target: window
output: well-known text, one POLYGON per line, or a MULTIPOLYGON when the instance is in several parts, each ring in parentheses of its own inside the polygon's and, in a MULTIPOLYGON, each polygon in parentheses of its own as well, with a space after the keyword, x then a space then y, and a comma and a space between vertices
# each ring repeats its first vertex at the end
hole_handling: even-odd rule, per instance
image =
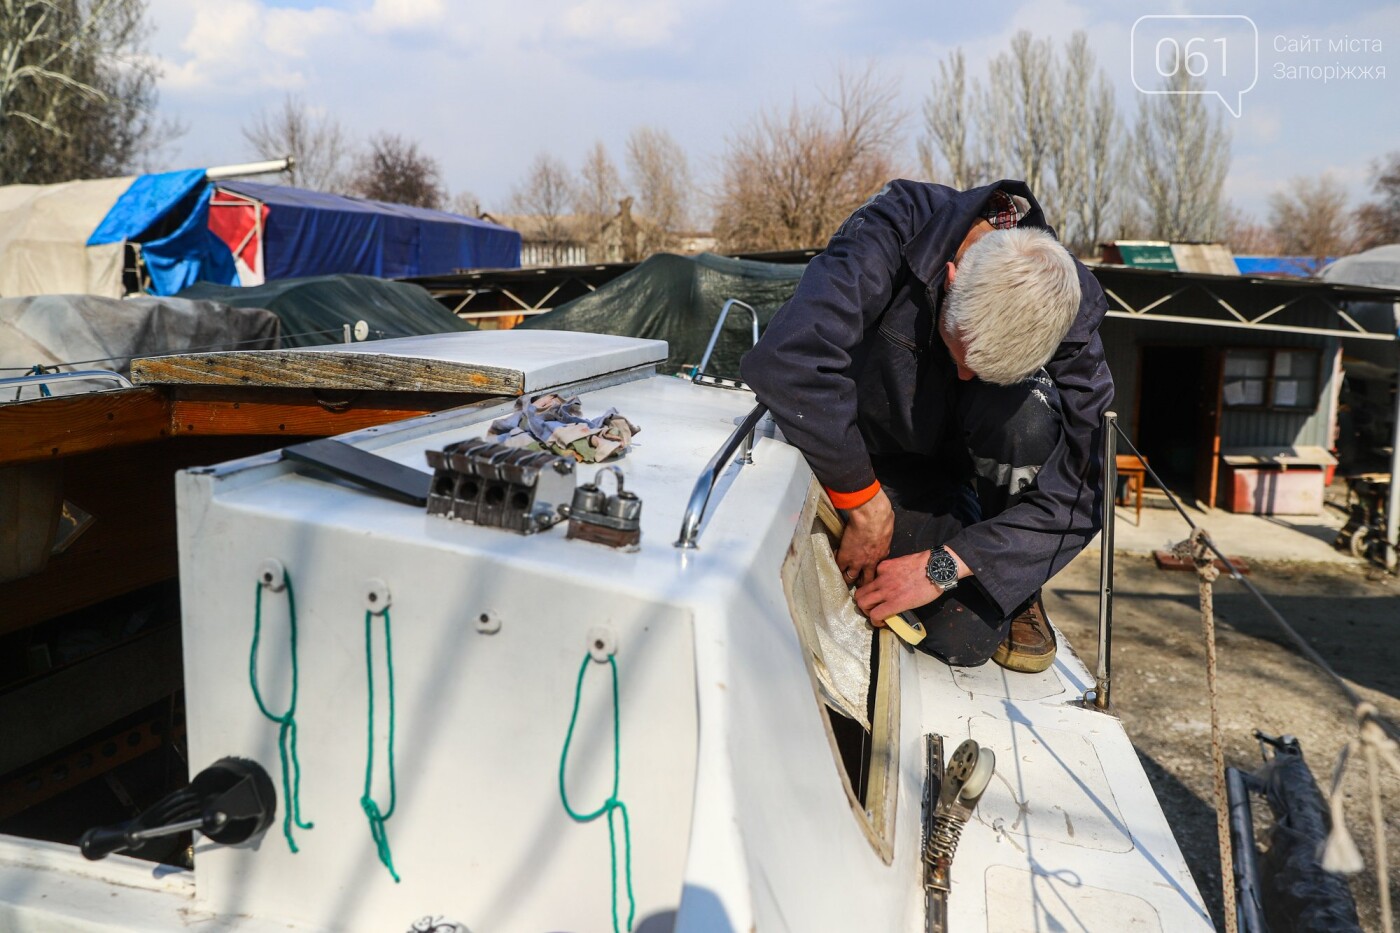
POLYGON ((1310 349, 1230 349, 1225 351, 1223 396, 1226 408, 1309 409, 1315 408, 1318 398, 1319 351, 1310 349))
POLYGON ((830 620, 822 591, 845 598, 844 585, 831 554, 840 520, 813 479, 781 574, 793 621, 801 641, 819 712, 832 750, 836 772, 846 792, 851 809, 875 852, 888 864, 892 863, 898 774, 900 662, 897 638, 888 628, 874 630, 867 645, 835 644, 822 632, 823 620, 830 620))

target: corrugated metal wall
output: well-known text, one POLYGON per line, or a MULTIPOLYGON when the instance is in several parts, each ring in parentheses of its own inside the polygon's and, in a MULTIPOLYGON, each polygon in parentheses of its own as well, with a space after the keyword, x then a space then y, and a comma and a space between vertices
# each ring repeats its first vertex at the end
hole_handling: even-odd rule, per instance
MULTIPOLYGON (((1116 390, 1115 410, 1126 433, 1133 439, 1139 436, 1134 422, 1139 386, 1138 369, 1142 345, 1241 347, 1286 347, 1313 348, 1321 350, 1321 376, 1318 406, 1311 412, 1224 410, 1221 426, 1221 447, 1315 445, 1330 448, 1329 419, 1339 387, 1332 375, 1341 340, 1332 337, 1236 329, 1185 324, 1107 318, 1100 331, 1116 390)), ((1309 326, 1330 327, 1335 321, 1330 315, 1318 313, 1318 322, 1309 326)))

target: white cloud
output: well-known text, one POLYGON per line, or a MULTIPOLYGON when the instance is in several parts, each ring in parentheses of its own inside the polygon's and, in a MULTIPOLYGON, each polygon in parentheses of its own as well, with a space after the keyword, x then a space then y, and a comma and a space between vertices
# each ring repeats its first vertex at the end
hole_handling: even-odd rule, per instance
POLYGON ((673 38, 675 29, 681 18, 681 8, 674 2, 631 3, 626 0, 583 0, 572 5, 564 12, 561 22, 565 36, 574 39, 599 41, 603 44, 642 47, 662 45, 673 38))
POLYGON ((443 19, 445 9, 442 0, 374 0, 373 5, 363 18, 365 24, 372 32, 414 31, 435 25, 443 19))

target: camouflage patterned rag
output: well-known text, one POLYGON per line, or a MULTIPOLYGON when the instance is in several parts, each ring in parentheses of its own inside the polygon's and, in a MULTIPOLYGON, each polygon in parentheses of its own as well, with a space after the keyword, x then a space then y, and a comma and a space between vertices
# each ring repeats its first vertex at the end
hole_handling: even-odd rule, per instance
POLYGON ((548 451, 586 463, 599 463, 621 456, 640 429, 612 408, 596 418, 588 419, 582 415, 580 399, 576 396, 567 399, 555 394, 547 394, 530 401, 523 397, 518 399, 513 413, 492 423, 488 431, 488 440, 514 447, 548 451))

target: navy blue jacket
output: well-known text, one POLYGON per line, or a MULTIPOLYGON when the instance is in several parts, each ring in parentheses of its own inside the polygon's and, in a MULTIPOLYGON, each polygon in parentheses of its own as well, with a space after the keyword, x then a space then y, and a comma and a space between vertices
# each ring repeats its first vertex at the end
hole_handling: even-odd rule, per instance
MULTIPOLYGON (((811 261, 792 298, 774 316, 760 342, 741 362, 742 376, 770 410, 789 441, 803 452, 820 483, 843 494, 865 489, 875 483, 872 455, 911 453, 935 457, 956 369, 936 329, 946 265, 997 189, 1024 197, 1032 206, 1020 225, 1047 228, 1043 213, 1024 182, 1008 180, 963 192, 939 185, 901 180, 892 182, 842 224, 823 253, 811 261)), ((1076 260, 1082 295, 1077 317, 1046 369, 1059 389, 1064 425, 1060 442, 1038 475, 1035 488, 1002 514, 967 527, 948 543, 973 572, 981 587, 1008 614, 1082 550, 1099 530, 1102 495, 1101 416, 1112 405, 1113 387, 1098 329, 1108 307, 1096 279, 1076 260)))

